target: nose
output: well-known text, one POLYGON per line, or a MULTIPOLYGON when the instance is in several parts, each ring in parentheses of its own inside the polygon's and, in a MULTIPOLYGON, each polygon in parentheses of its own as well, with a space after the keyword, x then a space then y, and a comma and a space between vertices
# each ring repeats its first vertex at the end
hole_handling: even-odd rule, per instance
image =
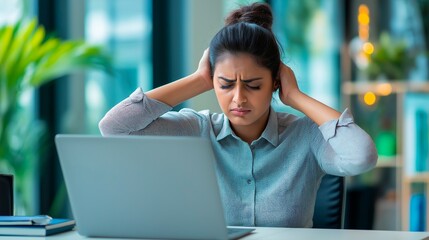
POLYGON ((233 102, 237 104, 237 105, 241 105, 246 102, 247 102, 247 99, 243 89, 242 90, 242 86, 237 86, 234 92, 233 102))

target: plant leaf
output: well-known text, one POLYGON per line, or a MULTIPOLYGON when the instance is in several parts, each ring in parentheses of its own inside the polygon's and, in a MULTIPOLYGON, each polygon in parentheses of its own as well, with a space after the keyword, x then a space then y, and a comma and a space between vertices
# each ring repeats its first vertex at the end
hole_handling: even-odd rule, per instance
POLYGON ((8 52, 9 47, 12 37, 14 29, 14 27, 12 26, 6 26, 2 32, 2 33, 0 36, 0 66, 3 66, 4 64, 5 59, 8 52))

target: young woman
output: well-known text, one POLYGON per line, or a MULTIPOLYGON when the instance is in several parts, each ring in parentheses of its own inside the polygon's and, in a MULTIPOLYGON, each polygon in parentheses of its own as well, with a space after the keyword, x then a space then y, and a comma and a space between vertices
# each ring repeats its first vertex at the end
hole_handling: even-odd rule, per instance
POLYGON ((102 135, 128 134, 133 135, 172 135, 201 136, 210 139, 217 159, 216 168, 223 203, 228 225, 292 227, 311 227, 316 194, 322 177, 326 174, 345 176, 359 174, 373 168, 378 158, 372 139, 354 123, 351 113, 347 110, 341 113, 300 92, 293 71, 280 61, 279 47, 271 30, 272 20, 272 12, 267 4, 257 3, 233 11, 226 20, 226 24, 215 36, 201 58, 198 68, 195 73, 171 83, 145 93, 139 88, 127 98, 110 110, 99 124, 102 135), (178 112, 170 111, 175 105, 213 88, 223 113, 197 112, 190 109, 183 109, 178 112), (303 112, 307 117, 299 118, 291 114, 276 112, 270 106, 273 92, 278 91, 283 103, 303 112))

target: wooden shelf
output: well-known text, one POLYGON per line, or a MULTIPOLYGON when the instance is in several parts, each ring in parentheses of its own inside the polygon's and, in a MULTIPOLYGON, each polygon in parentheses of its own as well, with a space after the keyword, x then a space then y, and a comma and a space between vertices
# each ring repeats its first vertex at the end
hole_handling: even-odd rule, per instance
POLYGON ((420 182, 429 182, 429 172, 423 172, 421 173, 416 173, 412 175, 406 175, 405 173, 404 178, 405 182, 411 183, 420 182))
POLYGON ((380 82, 362 81, 354 82, 346 81, 342 83, 342 92, 349 95, 356 94, 363 94, 370 91, 376 94, 383 95, 382 93, 386 88, 391 89, 391 93, 417 92, 429 92, 429 81, 423 81, 419 82, 415 81, 403 81, 397 80, 399 81, 390 81, 380 82))
MULTIPOLYGON (((403 150, 404 127, 403 123, 404 119, 404 94, 409 93, 422 93, 429 94, 429 80, 415 81, 407 81, 403 80, 393 81, 360 81, 352 82, 349 78, 342 81, 341 89, 343 105, 352 108, 353 97, 360 97, 370 91, 379 97, 393 95, 392 105, 396 110, 395 114, 397 139, 396 144, 398 156, 380 156, 375 169, 384 170, 395 171, 395 193, 398 197, 397 206, 397 210, 394 221, 396 230, 409 230, 410 214, 410 198, 412 191, 413 183, 424 183, 429 193, 429 171, 421 173, 409 174, 403 169, 406 164, 406 160, 401 154, 403 150)), ((379 186, 383 186, 385 183, 378 181, 379 186)), ((429 216, 429 207, 427 210, 427 216, 429 216)), ((356 114, 355 119, 360 118, 356 114)), ((429 220, 427 228, 429 230, 429 220)), ((379 107, 386 107, 384 106, 376 106, 379 107)))
POLYGON ((388 156, 390 157, 384 156, 379 156, 376 166, 376 168, 393 168, 400 167, 400 163, 399 165, 397 159, 398 161, 399 156, 388 156))

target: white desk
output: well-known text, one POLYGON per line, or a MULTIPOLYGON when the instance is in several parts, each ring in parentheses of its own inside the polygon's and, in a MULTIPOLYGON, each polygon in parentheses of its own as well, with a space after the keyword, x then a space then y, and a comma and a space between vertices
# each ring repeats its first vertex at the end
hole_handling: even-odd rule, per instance
MULTIPOLYGON (((410 232, 388 231, 349 230, 314 229, 281 228, 256 228, 255 232, 252 234, 241 239, 244 240, 283 240, 287 239, 300 240, 421 240, 426 237, 429 237, 429 232, 410 232)), ((6 239, 15 240, 43 239, 52 240, 76 240, 83 239, 106 240, 115 240, 111 238, 88 238, 80 236, 76 231, 73 231, 51 236, 45 238, 13 237, 0 237, 0 240, 6 239)))

